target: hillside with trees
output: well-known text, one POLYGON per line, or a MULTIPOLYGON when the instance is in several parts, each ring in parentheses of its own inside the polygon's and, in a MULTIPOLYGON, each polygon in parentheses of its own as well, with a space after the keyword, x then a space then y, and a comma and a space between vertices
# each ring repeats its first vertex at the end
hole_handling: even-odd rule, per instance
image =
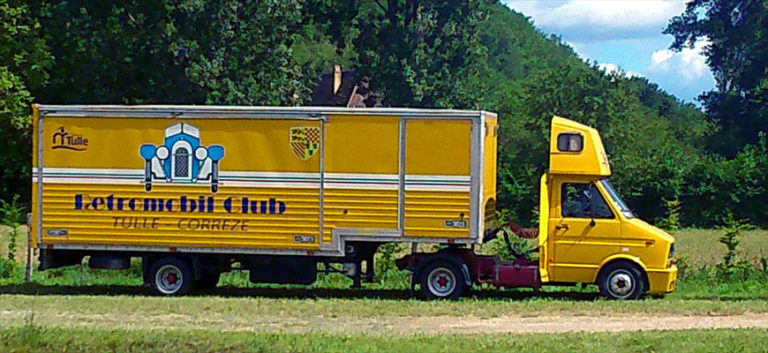
POLYGON ((499 113, 501 124, 499 140, 499 204, 526 225, 535 222, 539 176, 547 169, 548 125, 552 115, 561 115, 600 129, 613 167, 613 181, 638 215, 667 227, 720 224, 728 215, 756 223, 768 224, 767 187, 768 153, 765 132, 766 45, 750 44, 749 38, 765 38, 765 10, 749 8, 750 1, 726 2, 740 7, 739 16, 727 20, 741 27, 740 41, 717 37, 717 25, 697 17, 699 12, 723 22, 719 7, 693 0, 685 14, 672 20, 667 31, 677 38, 672 47, 679 49, 704 35, 714 39, 709 62, 718 76, 718 91, 704 94, 705 111, 674 98, 646 79, 605 72, 591 62, 584 62, 556 36, 549 36, 534 27, 529 19, 495 1, 358 0, 343 3, 330 0, 247 1, 243 0, 80 1, 0 0, 0 119, 2 182, 1 197, 8 200, 16 193, 28 198, 30 185, 30 103, 300 105, 309 101, 314 85, 337 64, 361 77, 369 77, 372 86, 382 92, 385 106, 472 109, 484 109, 499 113), (749 59, 731 55, 745 46, 749 48, 749 59))

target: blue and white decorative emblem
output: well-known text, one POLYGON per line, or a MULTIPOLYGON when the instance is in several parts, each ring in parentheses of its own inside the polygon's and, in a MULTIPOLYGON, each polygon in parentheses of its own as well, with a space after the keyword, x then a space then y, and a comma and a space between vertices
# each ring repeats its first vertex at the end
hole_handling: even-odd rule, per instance
POLYGON ((139 151, 141 156, 145 161, 145 168, 144 181, 146 190, 151 191, 153 180, 162 179, 170 183, 197 183, 202 180, 209 181, 211 185, 211 191, 215 194, 218 190, 218 179, 219 163, 224 156, 224 147, 220 145, 203 146, 200 142, 200 129, 188 123, 178 123, 165 128, 165 139, 162 145, 145 144, 141 145, 139 151))

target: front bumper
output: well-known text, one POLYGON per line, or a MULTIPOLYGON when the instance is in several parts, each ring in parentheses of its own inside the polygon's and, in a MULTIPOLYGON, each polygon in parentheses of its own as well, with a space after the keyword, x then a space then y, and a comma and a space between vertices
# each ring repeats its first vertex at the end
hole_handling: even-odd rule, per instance
POLYGON ((673 265, 665 269, 648 269, 646 270, 649 282, 649 295, 668 293, 674 291, 676 285, 678 269, 676 265, 673 265))

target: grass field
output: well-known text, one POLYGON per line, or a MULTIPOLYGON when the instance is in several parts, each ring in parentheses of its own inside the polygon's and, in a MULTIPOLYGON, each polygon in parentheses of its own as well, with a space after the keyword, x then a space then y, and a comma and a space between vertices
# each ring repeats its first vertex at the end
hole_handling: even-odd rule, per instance
MULTIPOLYGON (((718 240, 718 230, 683 230, 672 233, 677 239, 677 253, 685 262, 688 273, 680 279, 677 291, 663 298, 646 298, 638 301, 616 302, 598 298, 596 287, 552 287, 536 292, 529 290, 499 290, 476 287, 471 297, 452 302, 437 301, 427 302, 411 298, 407 288, 407 274, 391 270, 361 290, 350 289, 351 280, 339 275, 321 276, 313 286, 257 285, 249 283, 245 272, 225 274, 215 290, 182 298, 153 298, 142 284, 138 265, 126 271, 93 270, 79 267, 36 272, 31 283, 24 283, 21 266, 12 278, 0 279, 0 352, 56 351, 65 345, 70 352, 93 351, 138 352, 172 351, 185 352, 340 352, 355 351, 374 352, 515 351, 688 352, 768 352, 768 275, 759 270, 745 279, 722 280, 712 276, 712 268, 721 261, 725 248, 718 240), (536 334, 519 332, 610 331, 628 329, 628 332, 583 332, 536 334), (701 327, 743 327, 739 329, 697 329, 701 327), (696 326, 710 319, 713 325, 696 326)), ((741 235, 740 258, 760 266, 760 259, 768 254, 768 231, 754 229, 741 235)), ((24 240, 16 256, 24 260, 24 240)))
MULTIPOLYGON (((763 270, 745 278, 724 281, 711 275, 714 266, 722 260, 726 248, 717 241, 722 231, 690 229, 671 232, 677 239, 677 257, 681 259, 681 272, 676 292, 667 297, 691 299, 768 299, 768 271, 762 268, 761 259, 768 257, 768 230, 750 230, 742 233, 738 259, 750 262, 757 268, 763 270)), ((146 289, 138 288, 142 284, 138 262, 128 271, 94 270, 78 267, 35 272, 32 285, 23 283, 23 274, 20 267, 13 278, 0 279, 0 293, 78 293, 91 291, 97 293, 109 291, 125 294, 146 294, 146 289)), ((221 295, 234 293, 243 288, 253 288, 252 295, 258 295, 259 291, 267 295, 286 291, 287 295, 316 296, 319 288, 329 295, 335 291, 342 295, 407 298, 409 277, 406 272, 392 270, 379 274, 376 283, 364 284, 365 291, 347 291, 352 281, 340 275, 321 276, 313 286, 282 286, 253 284, 248 281, 246 272, 236 272, 224 274, 219 284, 220 288, 215 293, 221 295), (316 293, 307 293, 307 289, 313 289, 316 293)), ((542 294, 523 289, 499 291, 475 287, 476 297, 483 298, 498 296, 502 298, 532 298, 562 295, 592 299, 597 290, 594 285, 583 289, 576 287, 545 287, 542 294)), ((20 239, 16 258, 24 261, 26 257, 26 240, 20 239)), ((488 252, 494 245, 486 244, 479 251, 488 252)), ((0 249, 6 249, 5 238, 0 245, 0 249)))
POLYGON ((219 332, 187 330, 182 331, 174 330, 118 330, 62 329, 29 326, 0 329, 0 350, 7 352, 23 352, 34 351, 45 352, 60 351, 62 347, 67 347, 66 352, 343 352, 384 352, 388 353, 409 352, 530 352, 672 352, 676 353, 697 352, 768 352, 768 330, 760 329, 720 330, 653 331, 626 333, 569 333, 556 335, 546 334, 478 334, 431 336, 417 335, 395 336, 375 336, 360 334, 331 335, 319 333, 295 334, 256 334, 249 332, 219 332))
MULTIPOLYGON (((685 258, 692 267, 711 266, 720 262, 725 251, 725 246, 719 243, 718 239, 722 233, 722 230, 710 229, 685 229, 687 230, 672 231, 671 233, 676 239, 676 247, 677 255, 685 258)), ((759 266, 759 262, 760 258, 768 258, 768 230, 757 229, 746 231, 741 235, 739 249, 741 253, 739 259, 747 260, 759 266)))

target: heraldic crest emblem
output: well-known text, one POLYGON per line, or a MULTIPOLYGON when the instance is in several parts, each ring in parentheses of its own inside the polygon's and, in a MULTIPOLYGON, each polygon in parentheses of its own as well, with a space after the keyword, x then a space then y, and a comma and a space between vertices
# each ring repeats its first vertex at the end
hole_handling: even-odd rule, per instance
POLYGON ((307 160, 315 154, 319 148, 320 144, 320 131, 319 127, 292 127, 290 130, 290 145, 294 153, 302 160, 307 160))

